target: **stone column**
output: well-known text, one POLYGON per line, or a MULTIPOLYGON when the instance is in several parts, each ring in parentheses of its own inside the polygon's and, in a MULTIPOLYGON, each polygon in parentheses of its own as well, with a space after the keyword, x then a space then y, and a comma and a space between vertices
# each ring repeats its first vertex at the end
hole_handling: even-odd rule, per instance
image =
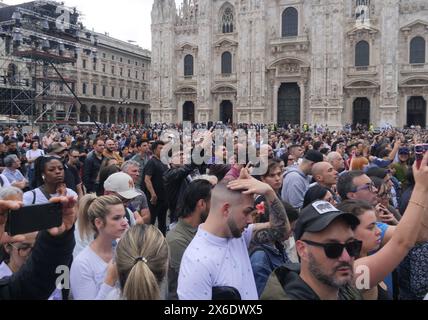
POLYGON ((300 99, 301 97, 300 104, 300 125, 308 121, 307 120, 305 117, 305 82, 302 80, 298 82, 298 83, 300 90, 300 99))
POLYGON ((141 123, 141 111, 138 107, 137 109, 137 124, 140 125, 141 123))
POLYGON ((273 87, 273 122, 276 123, 278 122, 278 96, 280 85, 281 84, 277 81, 275 81, 275 83, 273 87))

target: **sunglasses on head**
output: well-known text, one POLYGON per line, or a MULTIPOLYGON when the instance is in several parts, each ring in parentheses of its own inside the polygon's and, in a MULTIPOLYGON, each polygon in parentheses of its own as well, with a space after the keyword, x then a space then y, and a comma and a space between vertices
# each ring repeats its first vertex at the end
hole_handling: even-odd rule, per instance
POLYGON ((300 240, 309 245, 323 248, 325 253, 327 257, 331 259, 335 259, 339 258, 342 254, 345 247, 348 252, 349 256, 354 258, 359 256, 362 248, 362 241, 358 240, 354 240, 345 244, 339 243, 319 243, 307 240, 300 240))

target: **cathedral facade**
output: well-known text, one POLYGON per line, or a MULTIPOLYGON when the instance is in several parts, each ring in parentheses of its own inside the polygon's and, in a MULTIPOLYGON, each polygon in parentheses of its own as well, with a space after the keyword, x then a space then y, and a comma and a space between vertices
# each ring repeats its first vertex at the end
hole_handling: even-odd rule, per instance
POLYGON ((229 122, 249 122, 291 124, 319 124, 340 127, 347 123, 383 126, 387 124, 397 127, 412 125, 426 126, 428 93, 428 2, 424 0, 185 0, 177 8, 174 0, 154 0, 152 12, 152 56, 150 89, 151 121, 172 123, 187 120, 198 122, 218 121, 229 122))

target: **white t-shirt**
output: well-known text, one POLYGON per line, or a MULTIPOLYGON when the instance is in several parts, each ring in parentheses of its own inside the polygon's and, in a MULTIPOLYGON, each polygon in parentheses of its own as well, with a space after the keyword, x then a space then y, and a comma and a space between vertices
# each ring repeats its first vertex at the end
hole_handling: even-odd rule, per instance
POLYGON ((1 174, 0 175, 2 182, 0 180, 0 188, 6 188, 11 186, 11 185, 8 179, 5 175, 1 174))
MULTIPOLYGON (((33 160, 38 158, 39 157, 44 155, 44 151, 40 149, 34 150, 31 149, 26 152, 26 157, 27 159, 31 159, 33 160)), ((34 167, 34 162, 32 162, 30 168, 33 169, 34 167)))
POLYGON ((0 265, 0 279, 7 277, 9 277, 13 275, 12 271, 11 270, 5 262, 3 261, 0 265))
MULTIPOLYGON (((45 204, 49 202, 49 201, 39 188, 35 189, 24 193, 23 198, 24 206, 28 206, 34 204, 45 204), (33 191, 35 191, 35 196, 33 192, 33 191)), ((77 197, 77 193, 71 189, 67 188, 66 191, 67 191, 66 195, 69 196, 77 197)), ((58 197, 59 195, 57 192, 56 194, 52 194, 49 196, 54 197, 58 197)))
POLYGON ((218 237, 209 233, 200 227, 194 238, 184 253, 180 267, 177 293, 180 300, 208 300, 212 299, 212 288, 219 286, 227 286, 235 288, 239 291, 242 300, 258 300, 258 296, 253 273, 248 252, 248 248, 250 243, 253 231, 254 225, 250 225, 243 233, 240 238, 224 238, 218 237))
POLYGON ((108 264, 92 250, 91 246, 87 246, 75 259, 72 264, 70 274, 70 282, 73 299, 78 300, 104 300, 114 288, 107 285, 104 282, 107 271, 108 264))

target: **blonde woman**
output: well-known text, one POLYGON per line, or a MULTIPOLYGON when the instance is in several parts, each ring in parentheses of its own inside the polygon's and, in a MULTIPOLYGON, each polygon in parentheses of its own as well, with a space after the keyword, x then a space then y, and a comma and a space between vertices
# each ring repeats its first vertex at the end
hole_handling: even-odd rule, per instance
POLYGON ((115 263, 110 264, 108 273, 104 285, 109 286, 112 290, 118 280, 120 287, 120 294, 116 293, 115 297, 109 294, 109 299, 118 298, 129 300, 158 300, 162 299, 161 288, 164 282, 168 268, 168 263, 169 249, 165 238, 158 228, 152 225, 136 225, 131 228, 124 234, 117 247, 116 252, 115 263))
POLYGON ((113 257, 116 240, 120 238, 127 229, 128 225, 125 215, 125 209, 123 205, 122 200, 115 196, 106 196, 98 197, 93 194, 84 196, 80 202, 78 225, 81 239, 86 239, 95 234, 95 239, 82 251, 78 255, 74 261, 71 268, 70 281, 73 298, 77 300, 94 300, 103 299, 110 293, 111 288, 103 285, 109 263, 113 257))

